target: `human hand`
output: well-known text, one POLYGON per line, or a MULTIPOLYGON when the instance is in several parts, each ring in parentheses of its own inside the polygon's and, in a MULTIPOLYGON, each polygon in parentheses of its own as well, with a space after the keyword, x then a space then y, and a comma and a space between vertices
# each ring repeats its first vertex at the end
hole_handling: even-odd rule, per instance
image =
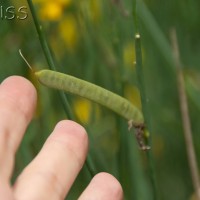
MULTIPOLYGON (((25 131, 33 115, 37 98, 36 91, 32 84, 27 80, 21 77, 13 76, 6 79, 0 86, 0 199, 5 200, 59 200, 64 199, 83 165, 86 157, 88 146, 88 139, 85 129, 78 124, 72 121, 66 120, 59 122, 45 143, 39 154, 34 159, 23 171, 17 179, 13 187, 10 184, 10 179, 13 171, 15 154, 25 131)), ((88 186, 79 198, 79 200, 123 200, 123 192, 119 183, 112 175, 105 173, 98 173, 92 180, 88 186)))

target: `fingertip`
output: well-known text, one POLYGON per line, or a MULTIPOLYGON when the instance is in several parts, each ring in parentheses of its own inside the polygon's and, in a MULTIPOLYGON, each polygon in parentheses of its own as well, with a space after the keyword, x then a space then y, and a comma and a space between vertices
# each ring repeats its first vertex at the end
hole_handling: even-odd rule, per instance
POLYGON ((82 194, 79 199, 80 200, 90 200, 95 199, 114 200, 122 200, 123 198, 123 192, 122 187, 118 180, 113 176, 110 174, 105 172, 101 172, 94 176, 92 180, 88 186, 82 194))
POLYGON ((54 130, 57 129, 62 129, 60 130, 65 129, 63 130, 67 129, 69 132, 78 133, 85 135, 86 133, 86 131, 84 127, 74 121, 70 120, 63 120, 59 121, 56 125, 54 130))
POLYGON ((84 160, 83 158, 85 158, 88 150, 88 136, 86 131, 84 127, 83 127, 79 124, 73 121, 69 120, 63 120, 59 122, 58 122, 55 127, 52 133, 49 138, 51 140, 57 141, 58 142, 64 144, 64 146, 67 146, 72 149, 76 149, 77 154, 79 158, 77 159, 80 160, 81 160, 81 165, 83 164, 84 160))
POLYGON ((92 178, 92 182, 93 182, 98 185, 105 185, 106 187, 107 192, 109 190, 113 197, 117 197, 115 198, 118 199, 122 200, 123 198, 123 190, 121 185, 117 179, 112 175, 106 172, 101 172, 94 176, 93 180, 92 178))
POLYGON ((21 76, 13 75, 14 76, 10 76, 3 80, 1 84, 1 86, 4 86, 4 88, 6 84, 6 87, 12 87, 13 85, 17 86, 16 85, 20 87, 25 87, 29 89, 34 91, 36 93, 35 87, 33 85, 29 80, 21 76))
POLYGON ((53 133, 60 134, 62 135, 63 134, 71 135, 75 137, 79 140, 81 140, 87 142, 88 139, 86 131, 84 127, 74 121, 70 120, 61 120, 61 121, 57 123, 54 129, 53 133))
POLYGON ((28 116, 29 120, 32 118, 32 114, 36 106, 37 97, 37 93, 35 88, 31 82, 25 78, 20 76, 10 76, 3 81, 0 86, 1 92, 1 98, 5 98, 9 101, 13 102, 21 108, 23 113, 27 116, 28 116))

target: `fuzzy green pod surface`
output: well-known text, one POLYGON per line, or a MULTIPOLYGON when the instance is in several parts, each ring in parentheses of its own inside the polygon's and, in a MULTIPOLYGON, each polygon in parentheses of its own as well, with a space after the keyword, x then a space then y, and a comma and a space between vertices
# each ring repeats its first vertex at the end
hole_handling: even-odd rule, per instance
POLYGON ((126 99, 116 94, 101 87, 91 83, 63 73, 57 72, 50 70, 41 70, 36 72, 35 73, 35 74, 39 82, 44 85, 51 88, 57 89, 77 95, 88 99, 106 107, 117 113, 128 120, 132 120, 134 124, 140 124, 144 123, 143 115, 142 114, 138 108, 133 105, 126 99))

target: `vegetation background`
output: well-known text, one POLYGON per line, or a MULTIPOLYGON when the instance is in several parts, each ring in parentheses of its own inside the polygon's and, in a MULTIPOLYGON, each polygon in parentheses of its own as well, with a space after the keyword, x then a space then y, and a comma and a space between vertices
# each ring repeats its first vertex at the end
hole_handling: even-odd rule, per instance
MULTIPOLYGON (((144 0, 142 5, 138 7, 139 23, 141 35, 144 70, 145 85, 148 98, 148 108, 150 113, 152 128, 152 144, 153 160, 155 168, 155 174, 159 199, 181 200, 192 199, 194 194, 187 157, 180 112, 175 69, 170 64, 169 56, 170 50, 170 42, 169 35, 171 28, 175 28, 177 32, 178 43, 180 50, 180 57, 183 67, 186 91, 188 96, 190 116, 192 126, 194 143, 198 163, 200 167, 200 111, 200 12, 200 1, 196 0, 167 0, 144 0)), ((135 57, 134 45, 133 0, 83 0, 79 1, 65 0, 33 0, 38 17, 57 61, 57 70, 94 83, 124 96, 141 109, 141 106, 134 65, 135 57)), ((35 78, 19 55, 18 50, 21 49, 27 59, 36 70, 48 68, 27 2, 23 0, 19 1, 1 1, 0 36, 0 81, 11 75, 20 75, 28 78, 33 82, 38 91, 38 106, 33 120, 29 127, 16 157, 16 165, 13 180, 38 152, 46 139, 57 122, 66 117, 57 91, 41 86, 35 78), (10 6, 14 6, 16 15, 19 6, 26 6, 28 15, 26 19, 21 20, 16 17, 12 20, 5 19, 5 15, 10 13, 3 12, 10 6)), ((112 112, 96 104, 79 97, 67 95, 72 109, 78 121, 85 126, 89 134, 90 142, 90 153, 96 172, 106 171, 117 177, 122 185, 125 192, 125 200, 148 200, 153 198, 152 191, 152 185, 150 180, 151 174, 145 152, 139 150, 133 134, 128 132, 126 121, 112 112)), ((84 166, 67 199, 76 199, 89 182, 91 178, 85 166, 84 166)))

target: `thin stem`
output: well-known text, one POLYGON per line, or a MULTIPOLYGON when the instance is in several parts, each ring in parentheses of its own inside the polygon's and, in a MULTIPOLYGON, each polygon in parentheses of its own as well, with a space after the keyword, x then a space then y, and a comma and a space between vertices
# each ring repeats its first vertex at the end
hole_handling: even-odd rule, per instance
POLYGON ((33 19, 35 25, 39 38, 43 51, 47 60, 47 62, 48 64, 51 69, 56 70, 55 64, 53 58, 48 44, 46 38, 42 29, 42 27, 39 23, 39 19, 38 21, 37 17, 33 4, 31 0, 27 0, 29 6, 33 19))
MULTIPOLYGON (((148 107, 148 103, 146 95, 144 82, 143 65, 142 60, 141 41, 141 37, 139 33, 138 17, 137 12, 137 0, 135 0, 134 5, 133 15, 134 19, 135 35, 135 44, 136 64, 136 71, 140 93, 142 106, 142 110, 143 112, 145 125, 149 132, 151 132, 151 127, 149 111, 148 107)), ((155 174, 154 164, 152 151, 148 149, 147 153, 147 157, 149 165, 149 170, 152 187, 153 191, 153 195, 152 199, 156 200, 157 198, 158 200, 157 194, 158 196, 155 174)), ((147 137, 146 135, 146 139, 147 145, 151 147, 152 142, 151 139, 151 134, 149 133, 147 137)))
POLYGON ((169 64, 165 66, 168 66, 167 70, 174 70, 173 63, 173 58, 171 50, 171 47, 168 41, 160 28, 158 24, 153 16, 150 11, 142 0, 139 0, 137 4, 138 13, 138 17, 146 30, 151 38, 152 38, 152 40, 159 50, 160 54, 158 54, 164 58, 166 63, 168 63, 169 64))
MULTIPOLYGON (((51 69, 56 71, 55 60, 54 62, 53 54, 49 45, 48 44, 46 37, 42 29, 42 27, 39 23, 39 21, 37 18, 37 17, 33 4, 31 0, 27 0, 29 6, 33 19, 35 25, 39 38, 43 51, 47 60, 47 62, 50 68, 51 69)), ((69 119, 75 119, 75 115, 73 113, 69 104, 69 102, 66 95, 63 92, 59 91, 59 93, 63 106, 65 112, 69 119)), ((91 177, 92 177, 95 175, 94 164, 93 164, 91 156, 88 154, 86 161, 86 166, 89 172, 91 177)))
POLYGON ((190 120, 188 106, 187 98, 185 90, 184 82, 184 78, 182 70, 182 65, 180 61, 179 55, 179 51, 176 33, 175 29, 172 29, 170 33, 172 44, 175 64, 177 76, 177 84, 179 95, 180 107, 182 119, 182 123, 183 127, 185 140, 188 158, 188 160, 190 168, 192 180, 196 195, 198 200, 200 200, 200 184, 198 168, 196 158, 193 141, 192 137, 192 133, 190 120))
MULTIPOLYGON (((36 30, 38 34, 41 45, 46 58, 48 64, 50 68, 51 69, 56 71, 55 61, 54 63, 54 61, 52 52, 48 43, 46 39, 46 37, 42 29, 42 27, 39 23, 39 19, 38 21, 37 17, 33 4, 31 0, 27 0, 29 6, 33 19, 36 29, 36 30)), ((74 119, 74 116, 72 112, 67 98, 65 94, 64 93, 59 91, 59 94, 63 104, 64 108, 65 111, 69 119, 74 119)))

